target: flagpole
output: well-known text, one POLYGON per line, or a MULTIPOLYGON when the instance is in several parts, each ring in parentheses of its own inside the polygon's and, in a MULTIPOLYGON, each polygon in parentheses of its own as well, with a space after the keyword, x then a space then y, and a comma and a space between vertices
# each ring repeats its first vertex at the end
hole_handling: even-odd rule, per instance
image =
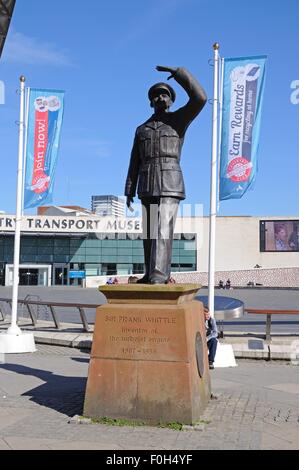
POLYGON ((209 310, 212 318, 214 316, 214 296, 215 274, 215 238, 216 224, 217 202, 217 156, 218 144, 217 146, 218 138, 218 105, 219 83, 219 44, 215 43, 213 46, 214 52, 214 81, 213 104, 213 109, 212 142, 211 171, 210 200, 210 216, 209 239, 209 250, 208 297, 209 310))
POLYGON ((20 109, 19 132, 19 146, 18 153, 17 176, 16 207, 15 227, 14 250, 13 281, 12 298, 11 321, 10 327, 4 332, 0 333, 0 353, 19 353, 32 352, 36 351, 33 332, 22 332, 17 323, 18 292, 19 280, 20 239, 21 235, 22 211, 22 205, 23 199, 22 195, 23 185, 23 169, 24 147, 25 110, 25 76, 20 76, 20 109))
POLYGON ((25 105, 25 76, 20 76, 20 109, 19 132, 19 146, 18 157, 17 180, 16 209, 15 229, 14 250, 13 286, 12 293, 12 302, 11 325, 8 330, 8 334, 21 334, 21 331, 17 324, 18 288, 19 284, 19 269, 20 247, 21 226, 22 216, 22 199, 23 177, 23 165, 24 149, 25 105))

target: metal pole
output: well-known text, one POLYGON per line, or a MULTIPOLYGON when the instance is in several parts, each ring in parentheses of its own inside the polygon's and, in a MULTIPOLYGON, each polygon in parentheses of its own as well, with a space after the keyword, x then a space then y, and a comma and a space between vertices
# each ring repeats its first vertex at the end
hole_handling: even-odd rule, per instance
POLYGON ((27 88, 27 91, 25 101, 25 115, 24 132, 25 140, 24 144, 23 161, 23 168, 24 170, 22 182, 22 204, 21 202, 22 218, 24 214, 24 199, 25 181, 26 175, 25 177, 26 168, 26 164, 25 159, 27 151, 28 131, 29 111, 30 90, 30 88, 27 88))
POLYGON ((217 156, 218 144, 217 146, 218 138, 218 92, 219 70, 219 44, 215 43, 213 46, 214 52, 214 76, 213 111, 212 140, 211 174, 210 201, 210 217, 209 240, 209 280, 208 289, 209 309, 211 317, 214 317, 214 298, 215 270, 215 234, 216 224, 217 202, 217 156))
POLYGON ((17 315, 18 297, 19 275, 20 242, 22 215, 22 199, 23 177, 23 166, 24 144, 24 130, 25 124, 24 120, 25 112, 25 76, 20 76, 20 111, 19 134, 18 168, 17 171, 17 183, 16 206, 15 234, 14 243, 14 259, 13 280, 12 303, 12 310, 11 325, 6 333, 16 335, 21 334, 21 330, 17 325, 17 315))

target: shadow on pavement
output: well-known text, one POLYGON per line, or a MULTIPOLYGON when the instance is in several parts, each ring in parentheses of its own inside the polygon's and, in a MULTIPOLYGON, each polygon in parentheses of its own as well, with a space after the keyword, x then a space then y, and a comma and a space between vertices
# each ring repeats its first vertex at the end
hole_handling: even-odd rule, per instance
POLYGON ((89 363, 90 359, 89 357, 87 358, 72 357, 71 360, 82 363, 89 363))
POLYGON ((36 377, 45 382, 45 383, 23 393, 22 396, 29 396, 31 401, 64 414, 71 417, 77 414, 82 416, 83 412, 83 407, 87 377, 70 377, 53 374, 52 372, 28 367, 22 365, 12 364, 2 364, 1 368, 18 374, 36 377))

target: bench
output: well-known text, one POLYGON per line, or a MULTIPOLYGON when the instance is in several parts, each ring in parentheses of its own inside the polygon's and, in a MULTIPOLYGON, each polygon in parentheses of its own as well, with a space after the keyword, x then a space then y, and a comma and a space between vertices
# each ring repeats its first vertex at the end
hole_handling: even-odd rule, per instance
MULTIPOLYGON (((50 311, 56 328, 59 329, 61 328, 59 319, 55 310, 55 307, 61 307, 74 308, 78 309, 83 327, 86 332, 90 332, 90 328, 86 317, 85 308, 96 309, 99 305, 95 304, 71 303, 56 302, 48 301, 39 301, 33 300, 19 299, 18 304, 27 306, 26 307, 29 315, 34 326, 37 324, 37 319, 33 311, 32 306, 34 305, 39 306, 44 306, 48 307, 50 311)), ((0 302, 6 303, 11 306, 11 299, 4 298, 0 298, 0 302)), ((4 321, 4 316, 1 310, 0 311, 4 321)))
POLYGON ((285 315, 283 314, 292 315, 299 315, 299 310, 288 310, 276 309, 272 310, 268 309, 262 309, 246 308, 245 311, 249 314, 267 315, 266 316, 266 341, 270 342, 271 340, 271 321, 272 315, 285 315))

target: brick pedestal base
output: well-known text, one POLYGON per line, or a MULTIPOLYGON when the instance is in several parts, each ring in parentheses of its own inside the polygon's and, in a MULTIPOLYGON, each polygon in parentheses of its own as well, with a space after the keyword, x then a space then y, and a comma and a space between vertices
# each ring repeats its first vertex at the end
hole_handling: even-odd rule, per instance
POLYGON ((205 334, 204 318, 202 304, 197 301, 190 300, 198 287, 172 285, 164 286, 129 285, 127 286, 110 286, 100 290, 107 296, 109 303, 98 308, 97 313, 84 407, 84 415, 91 417, 106 417, 131 420, 138 420, 153 424, 158 423, 178 422, 192 425, 197 422, 210 396, 210 382, 205 334))

